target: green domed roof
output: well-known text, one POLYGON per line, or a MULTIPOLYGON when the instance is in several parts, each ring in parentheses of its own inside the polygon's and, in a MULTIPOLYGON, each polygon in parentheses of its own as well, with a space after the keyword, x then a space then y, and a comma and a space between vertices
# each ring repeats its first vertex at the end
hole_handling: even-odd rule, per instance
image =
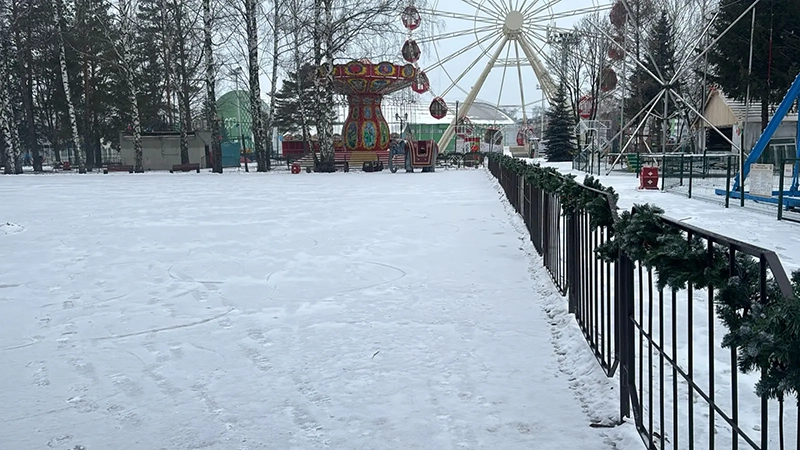
MULTIPOLYGON (((252 121, 250 111, 250 103, 249 92, 245 90, 232 90, 219 97, 217 101, 217 112, 220 118, 221 125, 225 130, 224 134, 233 139, 238 139, 239 135, 244 135, 247 140, 251 135, 251 127, 252 121), (241 132, 238 125, 241 120, 241 132)), ((269 106, 262 100, 262 111, 266 112, 269 106)))

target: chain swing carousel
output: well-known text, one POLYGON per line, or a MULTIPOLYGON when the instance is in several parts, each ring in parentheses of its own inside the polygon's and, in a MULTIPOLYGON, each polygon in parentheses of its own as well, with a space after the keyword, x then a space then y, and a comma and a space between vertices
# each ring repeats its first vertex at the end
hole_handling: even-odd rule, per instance
MULTIPOLYGON (((435 141, 409 141, 399 139, 392 142, 388 125, 381 109, 381 104, 384 96, 408 87, 418 92, 424 92, 428 85, 427 79, 415 64, 420 55, 419 45, 409 36, 402 49, 403 56, 407 63, 402 65, 389 62, 372 63, 368 60, 355 61, 334 65, 333 70, 333 87, 336 92, 347 96, 348 106, 348 114, 342 129, 342 138, 343 150, 336 152, 336 161, 343 166, 346 172, 351 167, 361 166, 367 172, 379 171, 383 169, 383 160, 387 161, 391 171, 396 172, 393 161, 394 157, 402 154, 407 171, 413 172, 414 168, 421 168, 423 172, 432 171, 435 165, 438 149, 435 141)), ((410 32, 419 26, 422 19, 412 3, 402 14, 403 24, 410 32)))

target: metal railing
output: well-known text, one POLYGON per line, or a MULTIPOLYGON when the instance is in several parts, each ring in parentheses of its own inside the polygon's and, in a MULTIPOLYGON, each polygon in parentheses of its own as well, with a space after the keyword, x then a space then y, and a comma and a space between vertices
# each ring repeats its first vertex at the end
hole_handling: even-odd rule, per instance
MULTIPOLYGON (((618 326, 614 319, 615 303, 615 264, 601 263, 595 256, 595 249, 610 238, 611 231, 603 227, 592 229, 590 225, 591 215, 585 212, 578 212, 566 215, 558 196, 538 188, 525 180, 515 172, 504 169, 491 157, 488 165, 491 172, 498 180, 510 203, 523 218, 533 246, 542 258, 543 263, 558 291, 563 295, 569 294, 570 312, 574 313, 585 337, 600 364, 609 376, 613 375, 618 365, 616 330, 618 326)), ((602 195, 607 193, 584 187, 602 195)))
MULTIPOLYGON (((794 448, 800 444, 800 410, 786 407, 786 403, 797 399, 770 400, 758 397, 753 390, 759 374, 741 374, 737 365, 740 349, 723 347, 722 338, 728 331, 717 317, 714 305, 717 286, 687 286, 682 290, 658 289, 658 274, 623 254, 612 264, 596 258, 596 248, 612 237, 613 230, 601 227, 591 229, 589 213, 581 211, 565 214, 557 196, 538 189, 511 170, 490 159, 488 168, 500 183, 510 203, 523 218, 533 243, 560 294, 567 296, 569 307, 598 361, 609 377, 618 373, 620 386, 620 417, 632 418, 647 449, 794 448), (797 424, 793 434, 785 430, 785 423, 797 424)), ((774 283, 786 298, 792 298, 792 287, 784 269, 774 252, 662 216, 663 222, 681 231, 687 242, 701 242, 710 256, 723 251, 728 257, 728 273, 733 277, 741 272, 740 254, 755 258, 759 268, 760 301, 767 301, 767 286, 774 283)), ((610 197, 612 212, 617 208, 610 197)))
POLYGON ((710 153, 706 155, 696 154, 675 154, 665 159, 666 163, 660 169, 663 190, 686 195, 690 198, 700 199, 721 204, 728 208, 735 206, 743 207, 750 210, 776 215, 778 220, 800 222, 800 193, 793 185, 793 168, 800 160, 796 159, 784 159, 773 165, 772 195, 768 196, 753 195, 750 191, 751 177, 746 178, 744 201, 742 200, 741 191, 734 188, 739 169, 738 155, 727 153, 714 154, 710 153), (792 172, 787 175, 787 170, 792 172))

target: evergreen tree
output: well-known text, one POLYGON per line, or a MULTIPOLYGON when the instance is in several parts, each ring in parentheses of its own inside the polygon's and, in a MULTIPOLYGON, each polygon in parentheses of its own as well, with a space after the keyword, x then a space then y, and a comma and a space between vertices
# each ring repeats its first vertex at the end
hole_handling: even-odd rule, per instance
POLYGON ((165 43, 164 34, 167 27, 165 16, 167 12, 163 0, 139 0, 137 7, 137 31, 134 49, 134 63, 138 69, 135 74, 135 81, 139 87, 138 100, 143 131, 165 131, 171 129, 168 114, 167 98, 170 92, 167 84, 170 79, 167 73, 164 51, 165 43))
POLYGON ((560 83, 555 95, 551 107, 546 114, 548 124, 544 134, 544 139, 546 143, 545 150, 546 159, 551 162, 556 162, 571 161, 573 157, 577 152, 574 133, 575 122, 571 107, 568 103, 564 83, 560 83))
MULTIPOLYGON (((761 104, 762 129, 765 128, 770 116, 769 105, 780 102, 800 70, 800 2, 787 0, 763 0, 755 7, 756 18, 753 36, 753 53, 752 76, 748 77, 749 55, 751 28, 750 13, 722 37, 709 54, 709 61, 713 68, 712 78, 728 96, 738 100, 745 100, 749 83, 752 100, 761 104)), ((720 15, 714 26, 714 33, 718 36, 752 4, 754 0, 720 0, 720 15)))
POLYGON ((296 133, 300 132, 307 138, 309 118, 303 115, 303 111, 310 111, 314 109, 313 103, 315 86, 313 77, 315 73, 313 65, 305 63, 298 72, 289 72, 287 78, 283 82, 281 88, 276 94, 276 103, 274 123, 281 133, 296 133))

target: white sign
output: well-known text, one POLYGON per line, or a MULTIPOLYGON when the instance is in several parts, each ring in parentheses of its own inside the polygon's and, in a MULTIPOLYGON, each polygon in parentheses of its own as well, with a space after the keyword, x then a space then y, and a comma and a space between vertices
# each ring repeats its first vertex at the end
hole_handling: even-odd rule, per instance
POLYGON ((754 196, 763 197, 771 197, 773 191, 774 179, 773 174, 774 168, 772 164, 752 164, 751 166, 749 178, 750 186, 750 194, 754 196))
POLYGON ((784 178, 787 180, 792 178, 793 177, 794 169, 794 164, 792 163, 787 163, 785 164, 784 165, 784 178))

